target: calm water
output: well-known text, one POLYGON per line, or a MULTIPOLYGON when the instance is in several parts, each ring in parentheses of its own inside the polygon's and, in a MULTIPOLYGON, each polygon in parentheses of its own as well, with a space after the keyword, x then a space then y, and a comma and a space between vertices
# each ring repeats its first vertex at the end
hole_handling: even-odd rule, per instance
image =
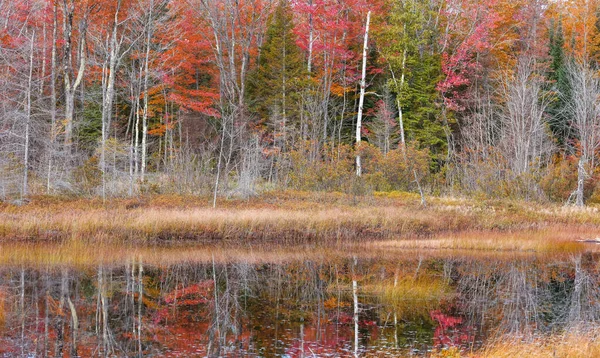
POLYGON ((240 254, 228 260, 145 262, 141 254, 120 262, 72 266, 59 264, 15 265, 0 268, 0 356, 12 357, 75 356, 144 356, 167 357, 216 356, 310 357, 315 356, 423 356, 432 350, 455 346, 467 350, 477 349, 485 340, 502 334, 535 335, 559 331, 575 326, 594 324, 600 317, 599 257, 592 253, 551 257, 507 256, 432 255, 415 252, 388 252, 383 255, 350 254, 341 250, 339 254, 315 255, 294 255, 271 260, 245 260, 240 254))

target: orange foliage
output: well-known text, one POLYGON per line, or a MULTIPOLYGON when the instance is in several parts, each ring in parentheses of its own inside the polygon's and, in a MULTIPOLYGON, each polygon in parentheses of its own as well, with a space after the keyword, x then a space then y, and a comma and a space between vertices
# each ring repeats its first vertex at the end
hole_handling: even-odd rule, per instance
POLYGON ((598 32, 595 25, 597 20, 597 11, 599 4, 598 0, 566 0, 559 3, 553 4, 562 20, 565 33, 565 45, 570 52, 574 53, 576 57, 583 59, 590 59, 594 47, 594 40, 598 37, 598 32))

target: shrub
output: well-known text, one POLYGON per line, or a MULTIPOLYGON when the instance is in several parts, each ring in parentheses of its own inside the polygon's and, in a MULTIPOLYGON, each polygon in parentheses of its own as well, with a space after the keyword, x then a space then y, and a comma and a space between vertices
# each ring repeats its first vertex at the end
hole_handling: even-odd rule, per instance
POLYGON ((288 166, 280 169, 286 172, 289 184, 292 188, 300 190, 338 190, 349 185, 354 175, 354 156, 351 147, 346 145, 342 145, 335 147, 329 146, 325 146, 318 150, 315 149, 316 143, 309 141, 300 144, 293 150, 288 153, 285 162, 288 166))
POLYGON ((102 182, 102 173, 99 167, 99 158, 96 156, 92 156, 84 162, 84 164, 76 168, 73 173, 73 178, 74 176, 76 190, 80 193, 86 195, 94 195, 96 191, 96 188, 100 186, 102 182))
POLYGON ((577 159, 571 156, 565 158, 557 155, 546 169, 545 175, 541 178, 540 185, 546 196, 552 201, 563 202, 567 200, 572 192, 577 188, 577 159))

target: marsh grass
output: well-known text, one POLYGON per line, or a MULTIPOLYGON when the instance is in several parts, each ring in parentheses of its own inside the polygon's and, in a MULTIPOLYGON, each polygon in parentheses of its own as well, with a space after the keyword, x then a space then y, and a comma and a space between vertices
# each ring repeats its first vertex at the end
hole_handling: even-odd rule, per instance
POLYGON ((545 358, 549 357, 556 358, 585 358, 600 357, 600 329, 584 331, 576 330, 575 331, 540 337, 532 340, 522 341, 516 338, 504 338, 490 343, 480 351, 466 356, 476 358, 511 358, 516 357, 545 358))
POLYGON ((428 208, 420 208, 418 199, 412 195, 397 193, 356 198, 340 193, 319 194, 304 192, 274 192, 247 200, 225 200, 219 209, 208 208, 209 198, 173 196, 156 196, 131 199, 115 199, 105 203, 97 199, 76 199, 49 197, 37 197, 28 205, 20 207, 4 203, 0 205, 0 239, 4 241, 66 242, 74 240, 88 243, 95 242, 121 244, 190 242, 246 244, 261 243, 293 244, 312 243, 332 244, 349 241, 365 243, 377 242, 381 247, 406 249, 491 250, 548 252, 553 251, 576 252, 584 247, 576 240, 599 237, 600 215, 595 207, 581 210, 556 206, 537 206, 532 204, 498 201, 481 203, 455 198, 430 198, 428 208))

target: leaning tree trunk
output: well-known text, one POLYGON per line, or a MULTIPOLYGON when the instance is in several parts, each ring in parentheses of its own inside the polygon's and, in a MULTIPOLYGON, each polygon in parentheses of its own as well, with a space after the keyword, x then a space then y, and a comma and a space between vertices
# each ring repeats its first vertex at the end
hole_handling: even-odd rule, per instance
POLYGON ((83 80, 84 73, 86 66, 86 36, 88 16, 87 9, 80 24, 79 33, 79 44, 77 52, 77 58, 79 62, 79 70, 73 82, 73 67, 71 49, 72 49, 73 21, 75 5, 74 2, 68 4, 65 0, 64 5, 63 40, 65 44, 65 54, 63 76, 64 84, 65 120, 65 135, 64 142, 65 148, 70 153, 73 133, 73 125, 75 106, 75 98, 76 92, 83 80))

